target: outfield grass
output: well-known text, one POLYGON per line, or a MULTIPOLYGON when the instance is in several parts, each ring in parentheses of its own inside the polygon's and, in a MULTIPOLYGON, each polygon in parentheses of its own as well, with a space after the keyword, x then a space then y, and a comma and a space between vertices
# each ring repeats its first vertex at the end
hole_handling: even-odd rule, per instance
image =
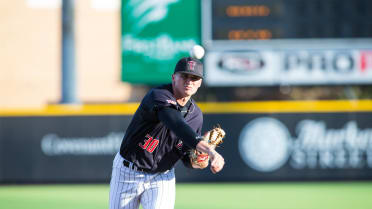
MULTIPOLYGON (((177 190, 176 209, 206 209, 210 208, 217 209, 308 209, 372 209, 372 182, 348 182, 344 183, 338 182, 336 183, 252 183, 230 184, 177 184, 177 190)), ((108 185, 25 185, 21 186, 0 186, 0 209, 106 209, 108 205, 108 193, 109 189, 108 185)))

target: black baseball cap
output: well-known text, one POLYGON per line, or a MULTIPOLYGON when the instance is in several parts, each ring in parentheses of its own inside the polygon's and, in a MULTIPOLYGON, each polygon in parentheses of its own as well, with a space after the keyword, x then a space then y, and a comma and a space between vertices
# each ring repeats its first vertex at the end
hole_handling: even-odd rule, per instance
POLYGON ((205 78, 203 76, 203 63, 198 60, 191 57, 183 57, 185 58, 181 58, 177 63, 175 68, 174 73, 182 73, 189 74, 197 76, 201 78, 205 78))

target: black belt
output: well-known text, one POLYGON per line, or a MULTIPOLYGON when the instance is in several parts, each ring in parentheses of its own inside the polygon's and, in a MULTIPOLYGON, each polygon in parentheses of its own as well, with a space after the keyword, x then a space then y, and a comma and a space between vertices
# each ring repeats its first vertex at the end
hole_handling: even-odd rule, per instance
POLYGON ((123 164, 124 166, 136 171, 151 173, 154 173, 152 172, 148 169, 146 169, 140 168, 136 166, 132 163, 132 166, 130 166, 130 162, 125 160, 123 160, 123 164))

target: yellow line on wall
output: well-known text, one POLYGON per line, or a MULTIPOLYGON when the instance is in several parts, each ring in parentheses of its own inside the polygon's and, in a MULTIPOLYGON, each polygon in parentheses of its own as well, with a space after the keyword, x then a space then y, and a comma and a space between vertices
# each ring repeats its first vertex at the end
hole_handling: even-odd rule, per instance
POLYGON ((134 114, 140 103, 127 103, 125 104, 107 104, 91 105, 87 104, 83 105, 49 105, 43 108, 19 109, 0 109, 0 116, 9 116, 7 117, 16 116, 63 116, 78 115, 82 116, 87 115, 130 115, 134 114))
MULTIPOLYGON (((273 101, 251 102, 220 102, 218 103, 206 102, 197 103, 204 113, 217 113, 221 114, 232 113, 315 113, 338 112, 372 112, 372 100, 330 100, 326 101, 273 101)), ((77 116, 92 115, 132 115, 138 107, 139 103, 126 103, 124 104, 99 104, 93 105, 89 104, 81 105, 49 105, 43 108, 25 109, 0 109, 0 117, 11 117, 34 116, 69 116, 73 115, 77 116)))
POLYGON ((200 103, 199 105, 204 112, 213 113, 298 113, 302 112, 303 113, 307 112, 311 113, 320 112, 367 112, 372 111, 372 100, 330 100, 326 101, 273 101, 251 102, 236 102, 214 103, 200 103))

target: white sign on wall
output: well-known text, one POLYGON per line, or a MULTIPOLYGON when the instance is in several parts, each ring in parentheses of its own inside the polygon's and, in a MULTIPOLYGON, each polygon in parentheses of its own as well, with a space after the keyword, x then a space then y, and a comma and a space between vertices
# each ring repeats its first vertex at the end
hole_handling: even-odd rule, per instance
POLYGON ((263 85, 273 85, 290 84, 294 85, 327 84, 365 84, 372 83, 372 50, 313 50, 268 50, 242 51, 211 51, 206 55, 205 60, 206 81, 208 85, 215 86, 240 86, 263 85))

